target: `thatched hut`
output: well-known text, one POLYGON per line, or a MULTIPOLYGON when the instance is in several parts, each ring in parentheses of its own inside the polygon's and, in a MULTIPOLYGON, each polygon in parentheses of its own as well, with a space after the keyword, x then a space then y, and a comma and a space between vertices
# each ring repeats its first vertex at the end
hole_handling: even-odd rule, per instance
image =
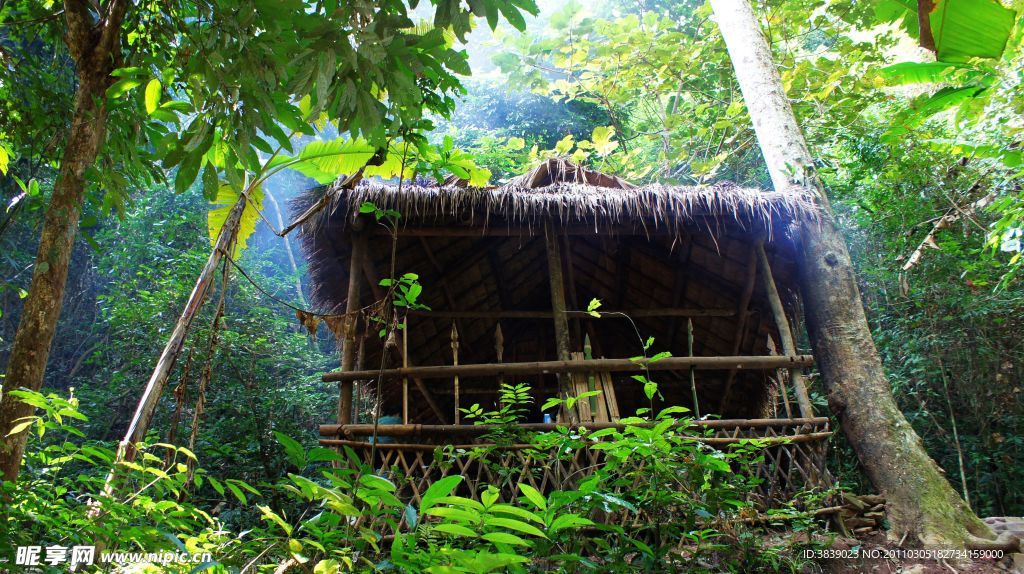
POLYGON ((341 372, 329 373, 323 379, 340 382, 339 423, 322 427, 326 444, 353 446, 369 433, 374 413, 364 407, 372 400, 381 400, 380 412, 401 423, 380 426, 376 432, 413 444, 464 442, 475 433, 458 410, 476 402, 489 409, 496 403, 499 383, 529 383, 536 400, 528 422, 544 428, 540 406, 548 397, 594 389, 605 393, 558 417, 591 425, 611 424, 650 403, 634 378, 643 364, 660 386, 655 407, 682 404, 733 436, 820 432, 825 419, 815 419, 801 393, 801 371, 812 359, 797 353, 793 334, 799 303, 796 263, 796 223, 817 217, 813 204, 802 196, 719 184, 711 186, 632 185, 618 178, 590 171, 560 160, 549 160, 505 185, 489 188, 363 182, 351 189, 342 185, 312 191, 294 206, 299 213, 315 203, 327 206, 305 224, 301 238, 308 258, 314 298, 323 310, 343 316, 332 324, 343 340, 341 372), (382 341, 368 312, 384 294, 380 279, 414 272, 423 288, 420 299, 429 309, 409 312, 407 328, 391 341, 382 341), (360 209, 366 202, 400 214, 395 232, 360 209), (672 356, 653 363, 629 359, 668 351, 672 356), (600 318, 587 313, 588 304, 600 300, 600 318))

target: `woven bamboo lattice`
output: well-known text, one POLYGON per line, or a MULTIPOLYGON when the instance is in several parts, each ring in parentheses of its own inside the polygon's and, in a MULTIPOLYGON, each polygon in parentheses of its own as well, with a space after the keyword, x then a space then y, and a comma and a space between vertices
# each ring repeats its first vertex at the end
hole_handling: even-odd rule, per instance
MULTIPOLYGON (((561 458, 527 443, 499 446, 470 440, 462 444, 450 444, 451 433, 432 433, 421 430, 416 443, 378 444, 371 461, 372 443, 356 440, 323 439, 321 444, 351 451, 363 464, 370 465, 397 485, 396 496, 403 502, 419 505, 421 496, 432 483, 447 476, 460 475, 464 477, 459 494, 474 498, 489 486, 497 487, 500 501, 511 501, 519 495, 518 484, 525 483, 545 493, 555 490, 573 490, 603 463, 603 451, 582 447, 561 458)), ((811 419, 777 419, 769 421, 715 421, 702 425, 706 434, 694 439, 718 448, 747 439, 766 439, 767 445, 762 451, 763 459, 751 473, 763 480, 750 496, 756 508, 771 508, 787 501, 801 491, 827 489, 833 483, 825 462, 829 432, 827 417, 811 419)), ((646 522, 642 510, 640 514, 622 513, 593 517, 598 520, 625 525, 646 522)), ((389 530, 390 526, 382 522, 370 525, 376 530, 389 530)), ((407 527, 404 515, 396 527, 401 530, 407 527)), ((638 485, 619 486, 614 494, 638 485)), ((341 435, 359 434, 340 431, 341 435)), ((636 473, 638 482, 643 473, 636 473)))

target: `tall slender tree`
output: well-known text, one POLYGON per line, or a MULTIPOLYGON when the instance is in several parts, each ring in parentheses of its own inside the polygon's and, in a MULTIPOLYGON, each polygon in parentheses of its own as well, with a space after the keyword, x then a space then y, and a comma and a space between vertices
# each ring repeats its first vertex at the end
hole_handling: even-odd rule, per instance
POLYGON ((757 19, 748 0, 711 0, 712 9, 726 44, 775 189, 811 194, 821 211, 821 221, 804 225, 801 230, 802 249, 801 274, 808 331, 822 373, 830 405, 872 482, 886 496, 891 538, 929 546, 961 547, 994 545, 995 534, 980 520, 947 481, 941 468, 928 456, 921 441, 895 403, 892 392, 870 332, 847 245, 833 215, 825 189, 820 180, 757 19))
MULTIPOLYGON (((75 109, 49 206, 44 221, 32 279, 10 355, 5 385, 8 389, 14 386, 38 390, 42 385, 47 360, 63 302, 72 248, 77 234, 86 185, 86 172, 94 163, 105 138, 108 114, 106 91, 116 79, 111 73, 119 66, 122 24, 129 2, 125 0, 113 0, 95 14, 87 1, 68 0, 63 8, 66 27, 65 42, 76 67, 78 84, 74 102, 75 109)), ((9 434, 15 422, 33 412, 34 407, 21 401, 6 398, 0 402, 0 473, 5 480, 13 480, 17 475, 25 445, 25 432, 9 434)))

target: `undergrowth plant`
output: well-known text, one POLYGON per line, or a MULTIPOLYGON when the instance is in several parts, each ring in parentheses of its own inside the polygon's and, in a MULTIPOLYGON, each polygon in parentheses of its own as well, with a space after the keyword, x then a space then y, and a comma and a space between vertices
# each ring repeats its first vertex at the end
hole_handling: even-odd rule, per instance
MULTIPOLYGON (((109 444, 72 442, 82 434, 70 422, 83 420, 76 399, 11 390, 38 407, 39 413, 21 422, 33 431, 21 483, 3 483, 4 510, 0 532, 5 542, 0 557, 14 563, 17 546, 94 545, 101 552, 177 552, 191 557, 211 554, 206 563, 99 565, 117 572, 310 572, 317 574, 348 572, 720 572, 797 571, 804 566, 801 550, 816 543, 817 523, 796 505, 773 516, 807 534, 800 539, 772 538, 744 522, 755 515, 748 495, 758 482, 745 472, 760 460, 761 442, 748 440, 724 452, 703 444, 682 407, 671 407, 652 414, 646 409, 621 421, 624 427, 593 431, 567 426, 533 436, 534 456, 566 457, 583 447, 601 452, 601 463, 580 473, 573 488, 542 493, 526 481, 512 481, 513 492, 482 484, 478 497, 469 496, 462 475, 436 480, 417 501, 400 500, 396 483, 403 477, 366 465, 350 449, 342 453, 322 447, 307 448, 284 434, 276 434, 292 470, 276 482, 253 485, 237 479, 216 478, 198 467, 190 484, 186 462, 196 458, 190 450, 165 443, 142 444, 137 462, 118 464, 115 494, 103 495, 103 482, 115 455, 109 444), (218 513, 227 504, 259 518, 242 529, 228 526, 218 513)), ((480 413, 479 419, 500 428, 514 426, 524 414, 530 387, 507 384, 500 409, 480 413)), ((67 571, 42 563, 42 572, 67 571)))

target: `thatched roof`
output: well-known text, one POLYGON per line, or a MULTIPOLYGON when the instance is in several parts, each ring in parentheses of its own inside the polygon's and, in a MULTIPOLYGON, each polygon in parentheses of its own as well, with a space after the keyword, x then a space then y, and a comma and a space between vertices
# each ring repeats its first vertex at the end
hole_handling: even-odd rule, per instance
POLYGON ((502 186, 483 189, 468 188, 453 180, 451 185, 438 186, 407 184, 400 186, 365 181, 352 190, 334 186, 319 190, 332 196, 332 204, 323 216, 353 220, 363 202, 371 202, 381 209, 393 209, 401 213, 403 226, 460 225, 485 229, 495 225, 516 226, 532 229, 549 217, 562 225, 591 225, 597 233, 623 225, 632 226, 653 233, 666 231, 677 235, 694 226, 704 227, 712 234, 734 229, 765 232, 770 236, 795 221, 817 218, 816 208, 807 196, 742 187, 729 183, 698 186, 678 186, 655 184, 636 187, 619 178, 584 169, 561 160, 549 160, 502 186))
MULTIPOLYGON (((336 185, 309 192, 292 205, 299 214, 328 195, 327 207, 303 226, 300 238, 310 264, 314 299, 325 312, 344 310, 349 269, 350 235, 364 201, 401 213, 397 271, 418 273, 424 288, 424 302, 436 311, 551 310, 543 226, 550 220, 563 235, 570 309, 584 309, 592 297, 601 299, 606 310, 668 308, 735 309, 750 281, 751 244, 765 238, 777 282, 793 313, 796 302, 794 222, 816 219, 814 204, 805 197, 722 184, 707 186, 632 185, 619 179, 553 159, 502 186, 485 189, 466 188, 453 181, 443 186, 364 182, 351 190, 336 185)), ((738 331, 735 316, 694 317, 695 355, 765 354, 774 327, 759 289, 754 295, 745 328, 738 331)), ((501 320, 506 345, 505 362, 555 358, 551 321, 501 320)), ((450 321, 416 316, 409 329, 410 365, 451 364, 450 321)), ((620 359, 638 354, 637 335, 628 322, 604 318, 589 326, 602 356, 620 359)), ((380 295, 375 279, 390 269, 391 240, 370 221, 364 228, 369 237, 370 261, 364 266, 362 306, 380 295)), ((495 361, 494 321, 466 320, 458 323, 463 347, 460 363, 495 361)), ((657 316, 636 317, 635 324, 644 336, 655 336, 657 348, 686 356, 686 319, 657 316)), ((764 373, 747 372, 737 375, 735 396, 746 399, 728 408, 729 416, 759 416, 766 394, 764 373)), ((702 373, 701 400, 716 404, 723 380, 711 371, 702 373)), ((674 382, 663 387, 667 400, 688 403, 688 391, 674 382)), ((366 365, 379 365, 379 341, 368 341, 366 365)), ((469 395, 463 405, 485 401, 486 397, 469 395)), ((481 392, 494 388, 494 381, 479 381, 481 392)), ((431 422, 429 411, 417 415, 415 422, 431 422)), ((532 382, 538 390, 551 382, 542 378, 532 382)), ((623 396, 624 409, 630 410, 630 398, 623 396)), ((472 389, 475 381, 463 381, 464 388, 472 389)))

